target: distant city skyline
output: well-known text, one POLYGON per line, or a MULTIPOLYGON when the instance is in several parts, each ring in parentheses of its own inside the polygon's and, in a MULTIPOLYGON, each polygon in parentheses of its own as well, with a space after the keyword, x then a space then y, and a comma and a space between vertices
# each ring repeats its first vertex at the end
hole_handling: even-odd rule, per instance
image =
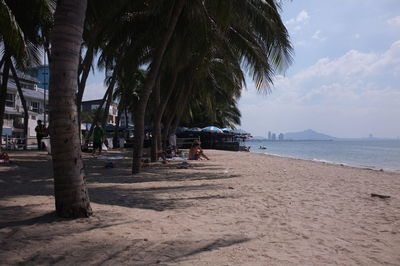
MULTIPOLYGON (((279 132, 281 131, 275 132, 269 131, 262 135, 253 135, 254 138, 258 139, 262 138, 263 139, 276 141, 281 140, 292 140, 292 138, 288 136, 291 135, 295 135, 314 134, 314 136, 318 136, 327 138, 328 139, 363 139, 361 140, 370 139, 381 139, 396 140, 400 140, 400 137, 377 137, 372 134, 368 134, 364 136, 356 137, 339 137, 332 135, 326 134, 323 132, 318 132, 312 129, 307 129, 303 130, 294 132, 279 132)), ((312 137, 308 139, 314 139, 312 137)))

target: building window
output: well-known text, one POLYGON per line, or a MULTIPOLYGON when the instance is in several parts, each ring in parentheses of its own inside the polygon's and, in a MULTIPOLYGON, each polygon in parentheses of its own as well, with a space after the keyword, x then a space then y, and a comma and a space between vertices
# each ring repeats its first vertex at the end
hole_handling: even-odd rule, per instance
POLYGON ((31 102, 30 105, 30 110, 34 112, 39 113, 39 111, 40 103, 38 102, 31 102))
POLYGON ((36 120, 36 116, 33 116, 32 114, 31 118, 32 120, 36 120))
POLYGON ((7 93, 6 98, 6 106, 9 107, 15 107, 15 94, 11 94, 7 93))

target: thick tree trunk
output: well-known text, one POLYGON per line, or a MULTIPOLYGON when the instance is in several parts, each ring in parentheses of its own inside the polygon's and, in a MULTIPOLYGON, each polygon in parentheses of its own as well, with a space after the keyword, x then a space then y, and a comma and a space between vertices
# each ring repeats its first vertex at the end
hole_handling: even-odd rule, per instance
POLYGON ((151 64, 149 73, 146 79, 142 92, 140 96, 140 100, 135 108, 134 114, 135 126, 135 132, 134 130, 135 137, 133 150, 132 173, 139 173, 141 169, 141 161, 143 149, 144 131, 144 117, 147 104, 152 88, 153 88, 158 75, 163 56, 172 36, 180 15, 187 0, 178 0, 175 4, 170 23, 167 26, 167 28, 161 39, 160 44, 155 53, 153 61, 151 64))
POLYGON ((0 148, 1 150, 2 141, 2 137, 4 121, 5 108, 5 104, 7 93, 7 89, 9 74, 9 56, 7 51, 6 49, 4 56, 4 66, 3 70, 2 81, 0 89, 0 148))
POLYGON ((78 117, 76 101, 77 79, 79 59, 79 51, 81 46, 84 20, 87 4, 86 0, 57 1, 58 3, 55 14, 55 21, 53 31, 51 36, 52 50, 50 65, 50 125, 50 131, 52 151, 56 211, 59 216, 68 218, 87 217, 92 214, 89 198, 85 182, 85 176, 83 164, 81 156, 81 147, 78 134, 78 117))
POLYGON ((23 149, 25 150, 27 149, 28 139, 28 128, 29 116, 27 104, 22 90, 18 76, 14 66, 13 67, 13 63, 9 59, 10 66, 17 88, 20 99, 23 107, 24 113, 24 145, 23 149))

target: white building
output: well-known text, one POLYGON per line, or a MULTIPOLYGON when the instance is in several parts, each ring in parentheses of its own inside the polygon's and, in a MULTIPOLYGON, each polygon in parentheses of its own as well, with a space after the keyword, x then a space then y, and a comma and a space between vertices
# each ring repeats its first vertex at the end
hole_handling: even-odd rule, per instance
MULTIPOLYGON (((28 123, 28 143, 32 144, 32 143, 36 142, 36 134, 35 129, 38 120, 46 121, 46 128, 48 125, 48 116, 44 117, 45 107, 48 103, 48 91, 38 88, 37 85, 39 81, 28 75, 18 72, 20 82, 25 100, 28 107, 29 118, 28 123)), ((14 79, 13 79, 11 74, 8 81, 7 93, 3 128, 3 136, 6 135, 13 138, 24 138, 23 134, 24 122, 24 112, 23 108, 14 79)), ((1 72, 0 76, 2 76, 1 72)))
MULTIPOLYGON (((98 109, 102 101, 100 98, 96 100, 82 101, 82 103, 81 108, 82 112, 92 112, 98 109)), ((107 124, 116 125, 116 123, 118 112, 118 103, 114 102, 110 104, 110 107, 108 117, 107 124)), ((127 111, 127 122, 126 120, 125 113, 123 110, 120 117, 120 121, 119 126, 124 127, 128 121, 128 125, 132 125, 133 124, 132 115, 130 111, 127 111)))
MULTIPOLYGON (((84 112, 92 112, 98 109, 102 101, 103 100, 100 99, 96 100, 82 101, 81 107, 81 111, 84 112)), ((107 122, 107 124, 115 125, 118 111, 118 104, 113 102, 113 103, 110 104, 108 117, 107 122)))

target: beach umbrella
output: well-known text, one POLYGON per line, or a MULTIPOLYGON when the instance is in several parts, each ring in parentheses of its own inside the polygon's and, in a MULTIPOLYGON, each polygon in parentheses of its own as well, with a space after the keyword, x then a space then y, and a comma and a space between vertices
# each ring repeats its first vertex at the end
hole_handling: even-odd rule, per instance
POLYGON ((202 129, 202 131, 217 133, 223 133, 223 132, 220 128, 213 126, 209 126, 202 129))
POLYGON ((176 133, 180 133, 189 131, 189 128, 185 127, 179 127, 176 129, 176 133))
POLYGON ((189 131, 198 132, 202 131, 202 129, 197 127, 193 127, 195 128, 190 128, 189 131))
POLYGON ((231 128, 222 128, 221 130, 224 132, 233 132, 233 129, 231 128))
POLYGON ((232 132, 239 135, 249 135, 251 134, 247 132, 242 129, 236 129, 236 130, 232 132))

